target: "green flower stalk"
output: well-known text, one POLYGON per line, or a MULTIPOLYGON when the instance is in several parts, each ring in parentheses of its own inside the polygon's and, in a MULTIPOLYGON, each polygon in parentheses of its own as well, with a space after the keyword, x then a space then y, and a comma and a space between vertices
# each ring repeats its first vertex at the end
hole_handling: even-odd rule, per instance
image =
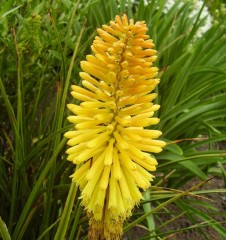
POLYGON ((82 102, 78 105, 68 103, 68 108, 74 115, 68 117, 69 121, 75 125, 74 130, 67 132, 64 136, 69 139, 67 143, 70 147, 67 151, 68 160, 79 166, 72 176, 72 180, 80 187, 82 204, 86 209, 89 219, 89 239, 119 239, 122 234, 123 221, 129 217, 134 206, 138 204, 142 198, 141 190, 147 190, 154 176, 149 172, 156 170, 157 161, 148 153, 159 153, 165 145, 165 141, 155 140, 163 133, 159 131, 144 128, 158 123, 159 119, 152 116, 160 107, 152 102, 158 95, 152 92, 160 81, 156 76, 159 70, 152 64, 157 58, 153 42, 146 33, 148 28, 143 20, 135 23, 131 18, 128 22, 127 15, 121 17, 116 16, 114 21, 110 21, 110 26, 104 25, 97 31, 100 36, 96 36, 92 46, 93 55, 86 55, 86 61, 81 61, 82 72, 80 72, 83 87, 72 85, 72 96, 82 102))

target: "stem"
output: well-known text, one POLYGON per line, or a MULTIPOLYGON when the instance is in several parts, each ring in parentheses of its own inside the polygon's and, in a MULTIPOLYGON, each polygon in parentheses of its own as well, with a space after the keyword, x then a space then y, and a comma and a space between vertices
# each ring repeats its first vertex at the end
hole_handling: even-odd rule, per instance
POLYGON ((60 223, 55 236, 54 239, 55 240, 60 240, 64 239, 70 218, 70 214, 71 214, 74 203, 75 197, 77 193, 77 188, 76 183, 72 181, 68 196, 66 202, 60 221, 60 223))
MULTIPOLYGON (((143 208, 145 212, 146 213, 150 212, 152 210, 151 201, 151 192, 150 188, 146 190, 143 195, 145 200, 150 201, 148 202, 144 204, 143 203, 143 208)), ((146 218, 147 222, 148 228, 153 231, 155 230, 155 223, 153 214, 151 214, 146 218)), ((155 235, 155 232, 152 232, 150 235, 150 236, 155 235)))

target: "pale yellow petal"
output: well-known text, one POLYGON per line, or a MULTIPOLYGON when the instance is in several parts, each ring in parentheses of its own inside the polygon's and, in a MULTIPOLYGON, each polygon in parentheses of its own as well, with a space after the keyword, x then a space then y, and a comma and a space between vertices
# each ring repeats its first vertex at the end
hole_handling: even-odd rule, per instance
POLYGON ((106 149, 106 153, 104 163, 104 165, 110 166, 112 164, 113 158, 113 145, 115 141, 115 139, 113 138, 111 138, 108 145, 106 149))
POLYGON ((104 167, 104 162, 105 152, 104 152, 100 154, 99 154, 97 158, 95 160, 94 157, 91 161, 89 171, 87 171, 86 179, 89 181, 95 178, 96 178, 96 173, 99 172, 97 173, 101 172, 99 170, 104 167))
POLYGON ((102 190, 106 190, 108 186, 109 179, 111 168, 111 166, 106 166, 105 164, 100 181, 100 189, 102 190))
POLYGON ((118 153, 119 154, 116 148, 114 148, 113 153, 113 162, 112 173, 112 177, 116 179, 116 180, 120 180, 121 178, 121 169, 119 159, 118 153))

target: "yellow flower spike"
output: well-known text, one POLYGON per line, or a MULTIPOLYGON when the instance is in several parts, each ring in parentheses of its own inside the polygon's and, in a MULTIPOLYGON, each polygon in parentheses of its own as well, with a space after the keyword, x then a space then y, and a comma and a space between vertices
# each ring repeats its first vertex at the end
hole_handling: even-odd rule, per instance
POLYGON ((80 153, 73 161, 73 162, 77 164, 80 163, 81 163, 88 160, 97 154, 100 154, 102 151, 103 153, 103 151, 105 147, 103 146, 100 147, 96 149, 96 148, 87 149, 87 150, 80 153))
POLYGON ((66 153, 70 155, 68 156, 75 155, 77 154, 75 153, 81 152, 84 148, 86 145, 86 143, 81 143, 77 145, 69 148, 70 149, 67 149, 66 153))
POLYGON ((114 21, 110 21, 110 25, 104 25, 97 30, 100 36, 96 36, 91 47, 93 54, 86 56, 86 60, 80 62, 82 71, 80 74, 82 87, 72 85, 72 96, 82 102, 78 105, 72 104, 67 105, 72 114, 68 119, 74 125, 74 129, 65 133, 65 137, 69 139, 67 143, 70 147, 67 151, 69 161, 79 165, 72 177, 81 190, 81 201, 87 212, 89 220, 89 230, 88 239, 97 240, 119 240, 122 234, 123 223, 131 214, 133 208, 143 199, 140 189, 147 189, 154 177, 149 171, 156 171, 157 161, 148 153, 159 153, 165 145, 165 141, 155 140, 162 135, 161 131, 144 128, 156 124, 160 121, 152 115, 161 107, 151 102, 158 96, 153 91, 160 81, 157 77, 158 68, 153 65, 157 58, 153 42, 146 33, 148 28, 143 20, 134 23, 133 19, 128 20, 127 15, 116 16, 114 21))
POLYGON ((120 152, 119 157, 120 161, 126 168, 131 170, 134 171, 136 170, 136 165, 134 163, 128 155, 126 151, 122 149, 120 149, 120 152))
POLYGON ((70 176, 71 178, 72 176, 73 181, 77 181, 80 177, 84 175, 86 176, 87 174, 87 172, 90 166, 90 161, 88 161, 80 167, 75 173, 70 176))
POLYGON ((99 82, 94 78, 90 76, 90 75, 85 72, 80 72, 80 74, 79 74, 82 79, 85 80, 98 87, 100 86, 100 82, 99 82))
POLYGON ((104 165, 110 166, 112 164, 113 158, 113 145, 115 141, 115 139, 111 138, 113 139, 110 139, 108 146, 106 150, 105 160, 104 161, 104 165))
MULTIPOLYGON (((109 189, 112 189, 109 192, 108 208, 111 209, 111 208, 115 211, 116 208, 117 210, 117 205, 116 190, 116 184, 118 184, 117 179, 116 180, 114 176, 111 176, 110 179, 109 185, 109 189)), ((117 218, 117 215, 116 216, 117 218)))
POLYGON ((92 161, 92 165, 90 165, 89 170, 87 172, 86 179, 89 181, 95 178, 96 178, 96 172, 100 173, 98 172, 101 172, 98 170, 103 169, 104 166, 103 161, 105 156, 105 152, 104 152, 100 155, 99 155, 97 159, 93 160, 92 161))
POLYGON ((107 132, 100 133, 98 136, 87 143, 87 148, 97 148, 102 145, 106 143, 109 140, 110 136, 109 137, 110 132, 109 131, 105 131, 107 132))
POLYGON ((116 184, 116 192, 117 208, 114 210, 118 213, 117 216, 118 214, 117 218, 119 218, 119 216, 123 219, 127 218, 126 217, 126 212, 127 210, 125 205, 124 204, 121 191, 119 185, 118 181, 116 184))
POLYGON ((130 193, 126 179, 122 171, 122 176, 119 181, 119 184, 120 188, 124 201, 128 204, 130 204, 132 202, 132 198, 130 193))
POLYGON ((109 166, 105 166, 104 169, 103 173, 100 180, 100 189, 102 190, 106 190, 108 186, 110 171, 111 171, 111 167, 108 165, 109 166))
POLYGON ((137 166, 137 171, 149 181, 152 181, 154 177, 154 176, 147 171, 142 167, 138 165, 137 166))
MULTIPOLYGON (((95 94, 89 91, 78 86, 72 85, 72 90, 73 90, 71 94, 72 94, 73 98, 74 97, 73 95, 77 93, 79 93, 81 95, 88 97, 88 99, 90 99, 94 101, 95 101, 95 100, 97 97, 95 94)), ((85 101, 87 101, 86 99, 85 101)))
POLYGON ((114 148, 113 151, 113 162, 112 173, 112 177, 117 180, 120 180, 121 178, 122 173, 121 170, 119 159, 118 154, 118 152, 116 148, 114 148))
POLYGON ((102 216, 104 209, 104 201, 106 196, 106 192, 105 190, 101 190, 100 185, 100 180, 96 185, 93 191, 92 190, 92 195, 88 194, 88 195, 82 193, 81 197, 82 199, 82 203, 85 207, 86 206, 87 211, 91 213, 95 212, 95 219, 96 221, 100 221, 102 220, 102 216))
POLYGON ((135 181, 133 175, 130 175, 132 174, 123 167, 125 166, 122 166, 122 170, 126 179, 127 183, 130 193, 131 196, 134 202, 134 205, 139 203, 140 199, 143 199, 141 192, 140 192, 138 187, 135 183, 135 181))

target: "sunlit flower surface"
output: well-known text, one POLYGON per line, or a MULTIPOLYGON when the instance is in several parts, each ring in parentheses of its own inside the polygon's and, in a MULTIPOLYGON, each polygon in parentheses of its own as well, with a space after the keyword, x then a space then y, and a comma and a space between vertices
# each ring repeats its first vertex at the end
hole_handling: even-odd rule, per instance
POLYGON ((83 87, 72 85, 72 96, 81 101, 79 105, 68 104, 68 108, 74 115, 68 117, 69 121, 75 125, 74 130, 67 132, 64 136, 69 139, 67 143, 70 147, 67 151, 69 161, 80 166, 71 177, 79 185, 81 192, 81 201, 87 212, 89 219, 89 239, 119 239, 122 233, 122 228, 124 220, 129 217, 134 206, 139 203, 142 198, 141 190, 146 190, 149 186, 154 176, 149 172, 156 170, 157 160, 149 153, 159 153, 165 144, 162 140, 155 140, 161 135, 160 131, 145 128, 159 123, 159 118, 153 117, 154 113, 160 107, 152 102, 157 96, 153 91, 159 82, 157 77, 158 69, 152 65, 157 58, 153 42, 146 33, 147 29, 145 22, 139 21, 135 23, 132 19, 128 21, 127 16, 123 15, 122 17, 116 16, 114 21, 110 21, 110 26, 104 25, 97 31, 100 36, 96 36, 92 46, 93 55, 86 55, 86 61, 81 62, 82 73, 80 72, 83 87))

